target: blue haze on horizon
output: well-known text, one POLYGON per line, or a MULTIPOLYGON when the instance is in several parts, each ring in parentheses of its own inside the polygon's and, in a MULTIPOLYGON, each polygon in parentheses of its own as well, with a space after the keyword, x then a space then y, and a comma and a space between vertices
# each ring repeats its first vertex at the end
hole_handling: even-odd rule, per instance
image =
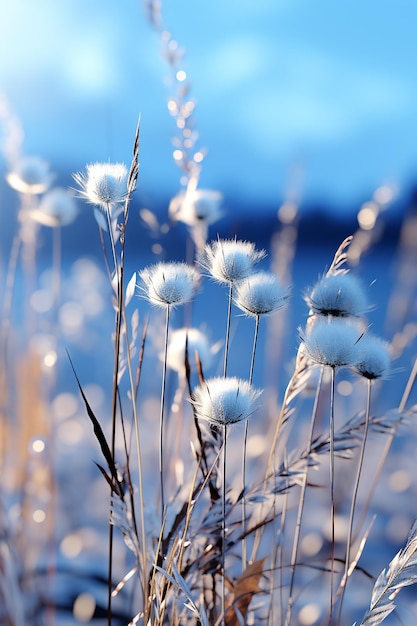
MULTIPOLYGON (((190 97, 196 100, 195 122, 201 137, 197 145, 208 150, 199 186, 217 188, 246 205, 276 206, 285 194, 294 164, 301 164, 303 172, 301 191, 306 204, 322 203, 343 212, 356 210, 379 185, 390 183, 406 193, 417 178, 417 40, 415 33, 417 6, 412 0, 391 3, 374 0, 335 3, 328 0, 240 0, 165 0, 162 4, 164 24, 185 51, 183 67, 191 83, 190 97)), ((24 153, 39 154, 50 161, 52 169, 62 171, 82 170, 87 162, 102 160, 122 160, 129 163, 136 121, 141 114, 140 190, 147 198, 169 198, 178 191, 180 172, 173 162, 171 141, 176 127, 166 108, 172 89, 165 83, 169 68, 162 57, 160 41, 147 20, 142 0, 127 0, 118 3, 107 0, 16 0, 0 4, 0 89, 25 130, 24 153)))

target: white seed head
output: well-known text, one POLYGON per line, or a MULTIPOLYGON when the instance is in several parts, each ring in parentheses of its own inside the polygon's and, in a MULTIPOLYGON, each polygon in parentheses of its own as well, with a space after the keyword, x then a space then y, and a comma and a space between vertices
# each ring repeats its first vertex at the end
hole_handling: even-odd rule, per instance
POLYGON ((165 263, 161 262, 142 270, 139 274, 141 281, 140 288, 145 293, 145 297, 153 304, 160 307, 175 306, 181 305, 191 300, 194 296, 199 284, 199 273, 191 266, 185 263, 165 263))
POLYGON ((360 343, 360 353, 359 362, 354 366, 358 374, 369 380, 384 379, 389 375, 391 361, 388 344, 380 338, 368 333, 362 339, 360 343))
POLYGON ((256 408, 256 402, 262 392, 254 388, 248 382, 235 377, 229 378, 216 377, 207 380, 193 391, 192 397, 192 401, 198 418, 206 420, 213 424, 226 425, 238 422, 246 419, 253 413, 256 408))
POLYGON ((190 226, 195 226, 204 223, 208 225, 214 223, 223 216, 220 207, 224 196, 218 191, 207 189, 197 189, 188 191, 176 195, 171 201, 169 208, 170 217, 175 220, 180 221, 190 226))
POLYGON ((249 276, 253 271, 253 266, 261 260, 265 255, 265 250, 257 251, 254 244, 250 242, 231 240, 224 240, 220 239, 206 245, 198 257, 199 262, 210 274, 216 280, 223 283, 233 283, 249 276))
POLYGON ((333 367, 346 366, 353 366, 358 363, 360 356, 360 349, 359 345, 362 335, 362 331, 357 325, 342 319, 333 319, 331 320, 319 320, 313 325, 307 335, 302 337, 303 342, 301 348, 304 354, 317 364, 326 365, 333 367))
POLYGON ((326 276, 316 283, 309 294, 305 298, 308 305, 313 312, 318 315, 339 317, 360 316, 364 314, 368 308, 365 294, 359 281, 351 273, 340 273, 334 275, 326 276))
POLYGON ((35 194, 40 194, 45 192, 50 186, 53 177, 50 172, 48 163, 40 157, 33 156, 23 158, 17 163, 15 169, 6 175, 6 180, 12 188, 22 193, 35 194))
POLYGON ((42 198, 37 209, 31 212, 31 218, 43 225, 53 227, 68 225, 74 221, 77 215, 78 211, 76 203, 72 195, 65 189, 57 187, 47 192, 42 198))
POLYGON ((95 163, 86 165, 86 173, 77 173, 72 176, 81 188, 80 195, 82 197, 92 204, 99 206, 104 209, 109 209, 113 205, 121 203, 125 201, 127 193, 126 182, 127 171, 125 165, 120 163, 95 163))
POLYGON ((239 282, 236 287, 234 298, 235 304, 246 314, 250 316, 257 316, 270 314, 280 309, 285 305, 289 295, 288 289, 280 286, 276 276, 270 272, 259 272, 239 282))

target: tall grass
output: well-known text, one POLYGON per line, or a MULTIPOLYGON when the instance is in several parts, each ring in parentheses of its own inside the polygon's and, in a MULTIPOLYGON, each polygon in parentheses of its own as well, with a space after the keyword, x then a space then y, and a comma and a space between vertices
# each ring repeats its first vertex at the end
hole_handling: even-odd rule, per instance
MULTIPOLYGON (((372 303, 387 313, 386 343, 369 332, 375 312, 366 303, 372 295, 354 276, 367 275, 365 252, 371 251, 382 219, 378 210, 373 224, 334 244, 335 256, 323 259, 322 276, 314 285, 299 284, 292 269, 297 257, 299 210, 293 196, 281 207, 267 257, 255 247, 262 242, 239 241, 233 232, 207 242, 210 227, 220 216, 221 193, 197 188, 204 153, 182 132, 180 148, 183 189, 171 202, 170 213, 189 228, 186 250, 175 259, 160 259, 162 246, 156 246, 146 266, 129 222, 139 170, 139 127, 134 133, 130 169, 118 164, 89 164, 85 174, 75 175, 79 195, 95 207, 83 207, 83 220, 96 220, 102 260, 72 260, 70 272, 60 263, 66 225, 75 218, 74 208, 59 194, 47 197, 53 180, 43 160, 25 160, 16 145, 8 165, 8 180, 20 202, 16 232, 3 273, 1 344, 0 622, 8 625, 100 622, 108 624, 241 626, 378 624, 393 617, 397 595, 402 621, 416 620, 416 604, 404 589, 417 581, 416 552, 414 452, 406 443, 415 441, 416 408, 412 401, 416 373, 415 274, 416 240, 407 236, 416 224, 407 216, 398 248, 398 271, 388 301, 372 303), (39 271, 36 253, 51 227, 51 273, 39 271), (298 331, 291 319, 303 311, 298 331)), ((148 5, 174 77, 182 57, 161 22, 157 2, 148 5)), ((193 108, 184 89, 168 102, 177 127, 191 132, 193 108)), ((156 234, 160 228, 156 215, 141 213, 156 234)), ((315 260, 314 238, 302 272, 315 260)))
MULTIPOLYGON (((101 452, 97 474, 111 491, 109 509, 101 521, 110 518, 111 538, 107 548, 101 543, 102 557, 107 553, 108 567, 101 570, 109 589, 107 604, 95 597, 91 616, 103 610, 108 624, 287 624, 350 623, 361 618, 357 592, 367 586, 370 603, 362 602, 363 623, 378 624, 394 610, 392 596, 414 581, 414 535, 373 586, 372 577, 379 573, 368 566, 376 549, 389 556, 389 548, 369 524, 373 513, 372 496, 377 488, 368 472, 373 466, 381 484, 390 479, 383 467, 375 470, 375 459, 389 460, 388 452, 380 455, 415 412, 409 401, 415 374, 392 371, 399 393, 397 403, 383 392, 392 346, 377 344, 388 351, 372 356, 369 329, 372 310, 345 310, 345 295, 351 307, 358 282, 346 281, 351 236, 338 248, 326 276, 306 292, 305 327, 292 343, 299 352, 286 390, 276 409, 267 412, 262 395, 252 408, 248 394, 259 395, 250 385, 255 377, 254 358, 261 339, 259 324, 260 309, 271 296, 271 278, 240 256, 255 250, 243 242, 218 239, 207 249, 219 251, 220 266, 207 261, 207 252, 201 253, 193 268, 180 263, 139 268, 124 286, 129 208, 138 170, 138 134, 134 143, 132 163, 121 198, 125 208, 113 213, 107 206, 107 231, 99 226, 116 325, 107 351, 113 350, 112 390, 107 393, 110 408, 93 409, 78 355, 69 353, 74 370, 73 387, 79 386, 80 397, 101 452), (205 287, 221 295, 221 287, 208 283, 226 268, 245 271, 236 280, 236 304, 253 307, 256 338, 240 348, 247 324, 229 297, 216 300, 218 323, 212 324, 214 334, 228 320, 223 352, 214 357, 221 375, 216 379, 207 378, 204 349, 191 354, 185 330, 182 357, 187 385, 178 385, 185 403, 174 388, 168 365, 171 361, 168 328, 163 333, 162 367, 156 367, 151 337, 164 326, 157 309, 150 308, 146 300, 164 302, 165 309, 195 296, 191 313, 195 318, 205 287), (154 417, 146 407, 154 387, 148 373, 152 369, 162 377, 163 396, 152 401, 154 417), (201 294, 185 285, 183 271, 201 272, 201 294), (247 381, 235 379, 235 350, 246 362, 247 381), (126 546, 125 573, 120 572, 120 542, 116 554, 113 536, 122 537, 126 546), (151 432, 149 420, 157 418, 157 405, 165 419, 158 437, 151 432), (167 401, 169 393, 181 407, 182 432, 177 432, 178 407, 167 401), (371 381, 378 397, 379 413, 371 411, 371 381), (339 394, 337 384, 342 371, 349 396, 339 394), (368 394, 362 394, 364 376, 368 381, 368 394), (138 285, 145 279, 145 299, 138 285), (147 376, 149 389, 142 386, 142 375, 147 376), (242 482, 241 466, 247 460, 242 482), (156 513, 162 502, 162 516, 156 513)), ((29 558, 23 551, 42 515, 39 507, 18 533, 11 525, 14 494, 21 493, 18 519, 38 496, 27 481, 32 459, 11 457, 9 440, 5 440, 2 494, 3 520, 1 588, 4 599, 3 618, 14 624, 46 614, 53 624, 53 605, 57 624, 63 613, 74 611, 75 619, 85 619, 89 605, 81 593, 67 605, 50 595, 45 604, 40 587, 31 578, 42 573, 43 545, 29 558)), ((52 589, 62 574, 59 569, 60 533, 55 525, 48 532, 56 555, 54 569, 44 570, 52 589)), ((52 443, 56 428, 33 430, 31 455, 52 443)), ((64 478, 57 455, 45 488, 59 493, 64 478)), ((282 287, 272 305, 278 319, 292 303, 282 287)), ((3 424, 11 431, 14 405, 10 403, 3 424)), ((60 517, 60 511, 44 508, 45 521, 60 517)), ((17 385, 9 374, 4 393, 17 385)), ((4 356, 10 363, 16 355, 10 346, 4 356)), ((212 326, 204 316, 193 324, 212 326)), ((181 323, 179 312, 172 310, 173 321, 181 323)), ((92 577, 97 592, 100 588, 99 578, 92 577)))

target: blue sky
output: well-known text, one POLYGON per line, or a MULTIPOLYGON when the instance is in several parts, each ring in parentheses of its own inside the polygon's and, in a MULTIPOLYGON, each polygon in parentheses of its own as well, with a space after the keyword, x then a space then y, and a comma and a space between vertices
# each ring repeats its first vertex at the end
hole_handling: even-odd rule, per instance
MULTIPOLYGON (((412 0, 387 1, 275 0, 165 0, 162 5, 165 26, 185 50, 184 68, 191 82, 191 97, 197 101, 195 120, 200 136, 199 146, 208 149, 201 176, 201 186, 215 187, 243 202, 276 205, 284 194, 293 164, 301 164, 303 171, 302 192, 306 203, 323 202, 340 210, 356 209, 381 183, 396 183, 405 193, 416 178, 417 166, 417 39, 415 35, 417 4, 412 0)), ((44 155, 55 169, 83 169, 85 162, 108 159, 129 161, 136 119, 141 114, 141 161, 140 186, 145 197, 170 196, 178 191, 179 171, 173 163, 171 140, 176 130, 165 106, 171 90, 165 79, 169 71, 161 55, 160 41, 147 22, 142 0, 35 0, 16 0, 0 4, 0 87, 25 128, 25 153, 44 155)))

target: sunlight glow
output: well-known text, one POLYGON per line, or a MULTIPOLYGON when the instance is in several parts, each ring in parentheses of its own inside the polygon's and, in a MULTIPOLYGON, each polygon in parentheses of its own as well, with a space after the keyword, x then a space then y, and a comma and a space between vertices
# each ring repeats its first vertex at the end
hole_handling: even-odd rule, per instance
POLYGON ((317 621, 320 616, 320 608, 315 604, 311 603, 303 607, 299 612, 298 616, 299 620, 299 624, 302 626, 311 626, 317 621))
POLYGON ((185 81, 187 77, 186 72, 182 70, 178 70, 176 74, 176 79, 181 82, 185 81))
POLYGON ((377 188, 373 195, 374 200, 379 204, 383 205, 390 203, 394 198, 395 194, 393 188, 387 185, 377 188))
POLYGON ((397 470, 392 472, 390 476, 388 481, 390 489, 396 492, 402 492, 407 490, 411 485, 411 476, 407 471, 403 470, 397 470))
POLYGON ((52 308, 53 304, 53 299, 52 295, 49 291, 41 289, 43 290, 38 290, 34 292, 30 298, 30 303, 33 310, 39 313, 44 313, 48 311, 52 308))
POLYGON ((363 230, 370 230, 374 228, 378 214, 378 206, 374 202, 370 202, 364 204, 360 210, 357 217, 359 225, 363 230))
POLYGON ((33 452, 38 454, 43 452, 44 451, 46 446, 44 440, 40 439, 35 439, 32 443, 31 447, 33 452))
POLYGON ((353 387, 352 383, 346 380, 341 380, 337 385, 337 392, 341 395, 346 397, 352 394, 353 388, 353 387))
POLYGON ((284 224, 291 224, 294 220, 297 214, 297 205, 291 202, 284 202, 281 206, 278 211, 278 219, 284 224))
POLYGON ((96 602, 94 598, 91 594, 87 593, 81 593, 76 599, 73 606, 73 612, 75 619, 81 622, 89 622, 92 618, 94 614, 96 606, 96 602))
POLYGON ((33 512, 32 517, 34 522, 39 524, 44 522, 46 518, 46 514, 44 510, 40 509, 38 509, 33 512))
POLYGON ((77 533, 70 533, 62 540, 60 545, 60 549, 63 555, 68 558, 76 558, 81 552, 83 548, 83 542, 81 536, 77 533))
POLYGON ((307 556, 313 556, 317 554, 320 550, 322 548, 323 542, 322 538, 320 534, 313 532, 309 532, 302 540, 300 546, 302 553, 307 556))
POLYGON ((48 368, 50 368, 54 367, 57 361, 57 353, 54 351, 49 351, 44 357, 43 361, 44 365, 48 368))
POLYGON ((54 398, 52 402, 52 408, 54 416, 58 419, 66 419, 73 416, 76 412, 78 407, 78 403, 76 398, 74 394, 68 393, 61 393, 54 398))

